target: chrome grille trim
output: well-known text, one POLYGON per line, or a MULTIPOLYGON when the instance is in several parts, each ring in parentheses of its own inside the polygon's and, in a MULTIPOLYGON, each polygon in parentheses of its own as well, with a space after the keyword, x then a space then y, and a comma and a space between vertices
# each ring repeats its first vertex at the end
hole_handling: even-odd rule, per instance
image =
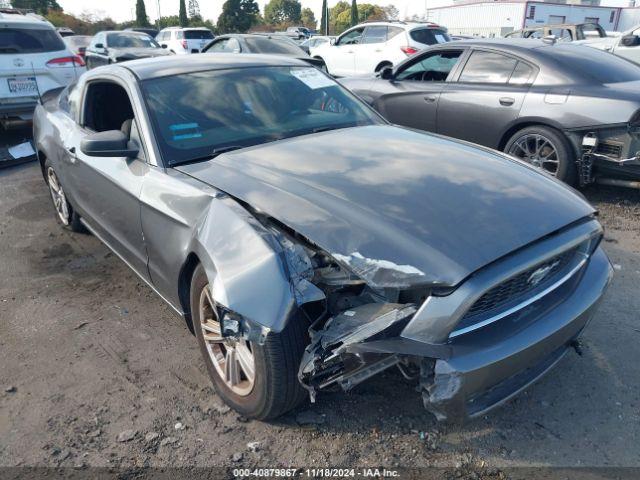
POLYGON ((576 266, 571 269, 566 275, 548 287, 537 294, 510 308, 494 316, 472 325, 452 332, 449 336, 450 339, 478 329, 500 320, 534 303, 550 293, 559 287, 567 281, 583 267, 587 263, 588 257, 581 253, 583 257, 576 266))

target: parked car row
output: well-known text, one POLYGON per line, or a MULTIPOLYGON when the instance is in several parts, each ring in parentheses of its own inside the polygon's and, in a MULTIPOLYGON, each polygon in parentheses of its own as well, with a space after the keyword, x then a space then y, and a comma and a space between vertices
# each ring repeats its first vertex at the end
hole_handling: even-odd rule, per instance
MULTIPOLYGON (((213 385, 222 399, 242 415, 260 419, 275 418, 336 385, 346 390, 395 366, 422 392, 424 406, 440 420, 480 416, 522 391, 552 368, 578 342, 610 282, 613 270, 600 244, 604 233, 593 208, 571 188, 509 155, 461 141, 392 125, 336 80, 300 59, 283 56, 218 53, 141 59, 92 69, 57 95, 48 95, 34 113, 34 144, 58 222, 73 230, 88 229, 125 261, 193 329, 213 385)), ((464 98, 475 102, 470 129, 493 129, 491 114, 518 117, 508 108, 531 102, 529 117, 538 119, 566 103, 580 107, 588 91, 599 91, 595 80, 574 98, 557 81, 555 55, 566 60, 572 53, 563 47, 542 47, 539 55, 530 48, 457 42, 452 49, 443 45, 370 81, 371 93, 395 81, 410 91, 428 90, 389 110, 419 122, 421 104, 432 105, 427 117, 437 126, 440 106, 450 102, 449 119, 464 117, 464 98), (445 99, 448 86, 463 79, 470 84, 445 99), (546 92, 527 96, 541 84, 546 92)), ((554 136, 515 141, 522 149, 535 147, 541 163, 564 144, 554 136)), ((595 111, 576 110, 605 124, 614 118, 603 97, 591 96, 595 111)), ((620 85, 617 109, 635 109, 620 85)), ((389 98, 376 105, 386 112, 389 98)))

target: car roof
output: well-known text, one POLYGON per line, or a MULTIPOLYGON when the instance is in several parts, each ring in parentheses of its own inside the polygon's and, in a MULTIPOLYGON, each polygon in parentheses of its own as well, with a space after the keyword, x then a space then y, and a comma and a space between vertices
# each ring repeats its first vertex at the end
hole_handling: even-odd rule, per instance
POLYGON ((290 57, 280 55, 248 54, 205 53, 197 55, 176 55, 161 57, 148 58, 116 64, 119 68, 125 68, 129 70, 141 80, 201 71, 256 67, 281 66, 299 66, 310 67, 309 63, 290 57))
POLYGON ((0 9, 0 24, 19 24, 24 27, 30 28, 43 27, 43 26, 55 29, 53 25, 42 16, 34 13, 7 13, 12 9, 0 9))

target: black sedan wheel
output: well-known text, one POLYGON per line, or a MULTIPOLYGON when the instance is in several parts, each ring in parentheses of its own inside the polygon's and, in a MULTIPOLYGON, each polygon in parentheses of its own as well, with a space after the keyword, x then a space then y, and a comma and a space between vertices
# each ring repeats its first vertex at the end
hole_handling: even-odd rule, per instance
POLYGON ((572 148, 564 136, 550 128, 541 126, 533 126, 521 130, 511 137, 505 146, 505 152, 530 164, 545 171, 563 181, 569 184, 574 184, 576 179, 576 167, 572 148))
POLYGON ((228 338, 222 337, 219 308, 211 296, 211 284, 201 264, 196 269, 192 277, 190 298, 193 327, 209 374, 218 393, 226 403, 240 413, 251 418, 264 419, 275 418, 297 406, 306 396, 306 392, 299 382, 297 376, 299 366, 308 338, 305 321, 301 318, 292 318, 281 333, 269 333, 263 345, 241 339, 228 338))

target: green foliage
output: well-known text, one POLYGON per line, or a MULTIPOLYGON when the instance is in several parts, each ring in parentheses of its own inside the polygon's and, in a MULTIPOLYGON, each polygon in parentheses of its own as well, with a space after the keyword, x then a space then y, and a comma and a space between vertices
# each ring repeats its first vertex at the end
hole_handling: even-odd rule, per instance
POLYGON ((264 15, 264 19, 267 24, 274 25, 288 25, 299 24, 301 21, 301 3, 297 0, 270 0, 268 4, 265 6, 264 15))
POLYGON ((146 11, 144 0, 136 0, 136 24, 141 27, 146 27, 150 26, 148 17, 146 11))
POLYGON ((364 3, 357 5, 358 18, 354 23, 354 17, 353 6, 356 2, 352 0, 354 4, 350 5, 347 1, 341 0, 334 7, 330 9, 330 29, 332 34, 339 35, 347 29, 356 24, 368 21, 376 21, 393 19, 394 10, 397 19, 397 9, 391 5, 387 7, 382 7, 375 5, 364 3))
POLYGON ((222 12, 218 19, 217 26, 218 33, 223 33, 238 32, 243 33, 247 31, 254 25, 258 23, 259 15, 259 8, 255 0, 226 0, 223 6, 222 12))
POLYGON ((179 23, 181 27, 187 27, 189 24, 188 20, 186 7, 185 0, 180 0, 179 5, 179 23))
POLYGON ((301 21, 302 25, 312 30, 315 30, 317 26, 317 21, 314 14, 313 10, 309 8, 304 8, 301 12, 301 21))
POLYGON ((173 26, 179 26, 180 22, 179 16, 175 15, 171 15, 173 16, 163 16, 159 19, 158 24, 158 28, 161 29, 173 26))
POLYGON ((57 2, 57 0, 11 0, 11 5, 15 8, 33 10, 38 13, 42 15, 46 15, 50 10, 62 11, 61 6, 57 2))
POLYGON ((350 15, 351 26, 356 26, 359 22, 359 14, 357 5, 356 0, 352 0, 350 15))

